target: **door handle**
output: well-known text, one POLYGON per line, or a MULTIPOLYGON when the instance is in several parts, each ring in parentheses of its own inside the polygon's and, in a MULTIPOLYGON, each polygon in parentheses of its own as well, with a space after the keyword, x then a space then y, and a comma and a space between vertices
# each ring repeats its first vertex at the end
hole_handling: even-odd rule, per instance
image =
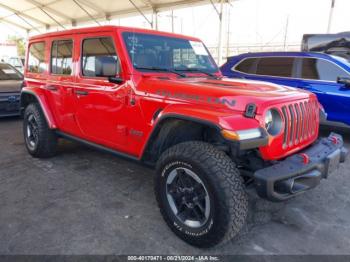
POLYGON ((45 86, 46 89, 52 91, 57 91, 58 90, 56 86, 50 85, 45 86))
POLYGON ((86 91, 76 90, 75 93, 80 96, 87 96, 89 93, 86 91))

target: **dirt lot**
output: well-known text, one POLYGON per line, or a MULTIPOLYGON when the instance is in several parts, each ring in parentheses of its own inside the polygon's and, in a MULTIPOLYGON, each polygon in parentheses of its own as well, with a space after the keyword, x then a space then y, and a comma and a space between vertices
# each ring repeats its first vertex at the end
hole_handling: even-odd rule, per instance
MULTIPOLYGON (((47 160, 34 159, 27 154, 23 143, 21 119, 1 119, 0 124, 0 254, 205 254, 350 254, 350 159, 328 180, 324 180, 318 188, 285 203, 274 204, 251 197, 251 211, 248 223, 238 239, 226 245, 206 250, 200 250, 192 247, 179 240, 168 228, 163 221, 157 208, 153 193, 152 170, 132 162, 99 152, 71 142, 61 141, 59 154, 54 158, 47 160)), ((350 148, 350 132, 341 131, 346 138, 347 147, 350 148)), ((330 130, 324 130, 322 134, 328 134, 330 130)))

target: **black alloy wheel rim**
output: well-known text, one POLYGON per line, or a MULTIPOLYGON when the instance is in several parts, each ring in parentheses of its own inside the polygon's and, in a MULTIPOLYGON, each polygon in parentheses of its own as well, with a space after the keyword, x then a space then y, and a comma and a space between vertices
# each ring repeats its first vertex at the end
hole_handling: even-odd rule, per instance
POLYGON ((188 168, 178 167, 171 171, 167 177, 166 186, 166 192, 168 203, 172 211, 179 221, 190 228, 198 228, 203 226, 208 221, 210 213, 210 199, 206 187, 200 177, 188 168))
POLYGON ((30 114, 27 118, 26 135, 27 143, 30 149, 34 149, 38 143, 39 137, 39 131, 38 124, 33 114, 30 114))

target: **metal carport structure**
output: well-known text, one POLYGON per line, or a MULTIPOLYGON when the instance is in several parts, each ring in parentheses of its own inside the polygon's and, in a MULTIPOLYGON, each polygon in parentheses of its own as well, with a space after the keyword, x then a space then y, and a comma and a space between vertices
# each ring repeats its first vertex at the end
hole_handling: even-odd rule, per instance
MULTIPOLYGON (((54 30, 62 30, 70 28, 89 24, 100 25, 116 18, 139 15, 143 16, 151 28, 158 29, 158 24, 157 13, 159 12, 200 5, 211 4, 217 14, 219 21, 219 26, 217 31, 218 37, 218 63, 221 64, 223 53, 223 23, 224 7, 236 0, 113 0, 100 0, 96 1, 92 0, 0 0, 0 23, 6 24, 27 31, 28 34, 36 34, 54 30)), ((332 16, 335 0, 331 0, 331 6, 328 27, 328 32, 330 31, 332 16)))
POLYGON ((62 30, 87 24, 101 25, 101 24, 116 18, 139 15, 143 16, 151 28, 158 29, 158 23, 157 14, 158 12, 199 5, 211 4, 217 13, 220 24, 218 31, 219 47, 219 62, 221 61, 222 53, 222 35, 223 7, 225 3, 230 3, 230 0, 118 0, 114 1, 108 0, 101 0, 97 1, 87 0, 0 0, 0 23, 7 24, 27 31, 28 34, 36 34, 54 30, 62 30))
MULTIPOLYGON (((141 15, 152 14, 162 11, 194 5, 206 4, 212 1, 194 0, 120 0, 115 1, 105 0, 94 1, 90 0, 0 0, 0 21, 30 31, 48 30, 53 27, 63 29, 77 26, 82 23, 91 21, 97 24, 104 21, 108 21, 114 18, 122 16, 134 15, 139 12, 141 15)), ((146 19, 156 29, 156 19, 146 19)))

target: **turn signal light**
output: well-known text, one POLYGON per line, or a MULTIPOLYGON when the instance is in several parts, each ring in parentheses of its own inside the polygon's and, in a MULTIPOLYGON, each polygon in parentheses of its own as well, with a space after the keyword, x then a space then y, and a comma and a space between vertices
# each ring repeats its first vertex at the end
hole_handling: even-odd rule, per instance
POLYGON ((222 130, 221 132, 224 138, 228 139, 229 140, 247 140, 251 139, 260 138, 262 135, 261 130, 258 128, 254 129, 251 129, 235 131, 227 130, 222 130))
POLYGON ((238 132, 226 130, 222 130, 221 133, 223 136, 225 138, 229 140, 239 140, 239 135, 236 133, 238 132))

